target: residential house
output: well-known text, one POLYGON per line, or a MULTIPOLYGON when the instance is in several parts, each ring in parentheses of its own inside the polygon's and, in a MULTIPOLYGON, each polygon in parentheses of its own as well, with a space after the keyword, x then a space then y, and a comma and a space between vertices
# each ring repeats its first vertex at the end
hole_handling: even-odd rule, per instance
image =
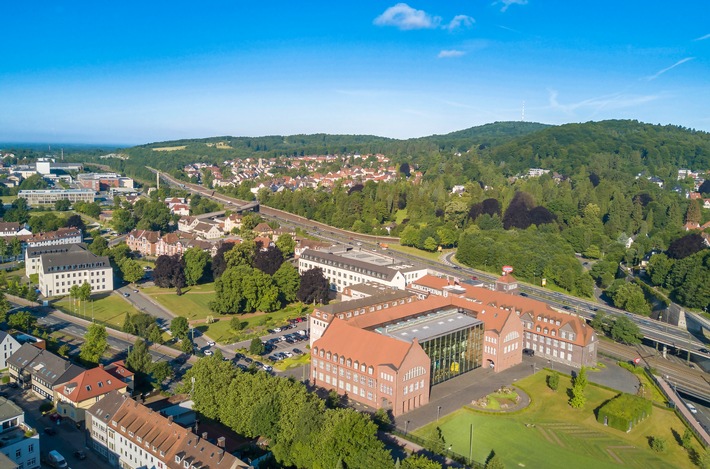
POLYGON ((19 349, 20 344, 13 336, 8 333, 4 331, 0 331, 0 369, 4 369, 8 368, 7 360, 13 353, 19 349))
POLYGON ((67 382, 82 373, 84 369, 46 350, 36 347, 30 343, 25 343, 18 348, 16 352, 7 359, 11 383, 15 382, 25 389, 30 389, 39 397, 50 400, 54 400, 54 386, 59 383, 67 382))
POLYGON ((144 256, 155 256, 156 254, 157 245, 160 239, 160 231, 138 230, 134 230, 129 232, 125 240, 130 249, 139 253, 144 256))
POLYGON ((54 231, 34 234, 27 242, 27 247, 35 247, 69 244, 77 244, 83 241, 81 229, 72 227, 68 227, 66 228, 60 228, 54 231))
POLYGON ((32 235, 31 231, 25 226, 21 226, 19 222, 0 222, 0 237, 6 237, 27 236, 32 235))
POLYGON ((57 413, 63 417, 69 418, 76 423, 83 422, 85 418, 85 411, 112 391, 127 393, 128 384, 116 378, 104 369, 103 364, 98 367, 85 371, 65 382, 60 383, 54 386, 56 406, 57 413))
POLYGON ((219 239, 224 234, 217 224, 204 221, 201 221, 192 228, 192 233, 204 239, 219 239))
POLYGON ((234 229, 241 230, 242 222, 242 215, 239 213, 234 213, 224 218, 224 233, 231 233, 234 229))
POLYGON ((0 467, 5 468, 32 469, 40 467, 40 440, 38 432, 25 422, 24 411, 13 402, 0 396, 0 452, 4 457, 0 459, 0 467))
POLYGON ((178 221, 178 230, 182 232, 191 233, 194 228, 200 221, 200 219, 196 217, 186 216, 182 216, 178 221))
POLYGON ((132 393, 134 386, 134 373, 127 369, 124 360, 118 360, 104 367, 104 370, 110 374, 115 378, 127 384, 128 393, 132 393))

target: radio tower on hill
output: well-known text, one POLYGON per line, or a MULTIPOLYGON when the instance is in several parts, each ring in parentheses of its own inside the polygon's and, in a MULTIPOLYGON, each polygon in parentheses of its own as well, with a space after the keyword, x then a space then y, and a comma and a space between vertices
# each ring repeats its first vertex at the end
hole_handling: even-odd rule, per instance
POLYGON ((525 101, 522 102, 521 118, 521 122, 524 122, 525 120, 525 101))

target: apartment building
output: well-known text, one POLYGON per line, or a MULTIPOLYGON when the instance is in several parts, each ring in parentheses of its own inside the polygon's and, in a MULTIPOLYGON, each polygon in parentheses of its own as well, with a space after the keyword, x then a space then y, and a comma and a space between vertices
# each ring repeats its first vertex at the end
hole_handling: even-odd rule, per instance
POLYGON ((0 453, 8 459, 0 458, 0 467, 7 468, 33 469, 40 467, 40 439, 37 430, 25 423, 24 411, 13 402, 0 396, 0 453))
POLYGON ((77 244, 83 241, 82 233, 80 229, 72 227, 66 227, 53 231, 35 234, 27 240, 27 246, 31 247, 52 246, 70 244, 77 244))
POLYGON ((126 235, 126 243, 131 250, 138 252, 144 256, 156 256, 157 246, 161 236, 160 231, 138 230, 133 230, 126 235))
POLYGON ((45 297, 68 295, 72 286, 87 283, 91 286, 92 294, 113 290, 113 271, 107 256, 97 256, 89 251, 83 250, 63 253, 44 254, 40 256, 39 279, 39 289, 45 297))
POLYGON ((31 389, 37 396, 54 401, 54 385, 69 381, 86 370, 54 354, 29 343, 25 343, 12 355, 8 359, 8 366, 11 382, 15 382, 25 389, 31 389))
POLYGON ((169 417, 164 416, 133 400, 127 395, 112 391, 86 411, 86 425, 89 447, 107 461, 111 467, 132 468, 147 467, 152 468, 191 469, 205 468, 214 469, 229 469, 246 468, 250 466, 224 450, 224 437, 217 438, 216 444, 209 441, 206 432, 199 436, 180 426, 169 417))

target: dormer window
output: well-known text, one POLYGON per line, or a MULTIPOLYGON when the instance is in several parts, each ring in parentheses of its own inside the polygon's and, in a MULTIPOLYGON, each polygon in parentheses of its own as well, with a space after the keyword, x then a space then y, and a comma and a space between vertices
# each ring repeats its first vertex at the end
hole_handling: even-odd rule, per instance
POLYGON ((179 463, 181 461, 181 457, 178 455, 176 455, 175 458, 175 462, 179 463))

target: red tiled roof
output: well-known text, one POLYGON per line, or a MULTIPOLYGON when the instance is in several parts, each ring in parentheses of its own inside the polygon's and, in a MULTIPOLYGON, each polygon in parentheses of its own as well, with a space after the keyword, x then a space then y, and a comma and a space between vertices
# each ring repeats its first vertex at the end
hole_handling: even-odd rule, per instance
POLYGON ((96 367, 80 374, 70 381, 55 386, 56 391, 73 402, 78 403, 100 396, 114 390, 126 389, 127 384, 117 379, 101 367, 96 367))
POLYGON ((506 274, 496 279, 496 283, 505 283, 510 284, 519 282, 510 274, 506 274))
POLYGON ((362 364, 376 366, 390 364, 396 368, 400 366, 410 349, 416 342, 410 343, 352 326, 344 320, 335 319, 326 330, 323 336, 314 342, 313 347, 314 354, 319 350, 331 351, 350 359, 358 361, 362 364), (381 361, 385 356, 387 360, 386 364, 381 361))

